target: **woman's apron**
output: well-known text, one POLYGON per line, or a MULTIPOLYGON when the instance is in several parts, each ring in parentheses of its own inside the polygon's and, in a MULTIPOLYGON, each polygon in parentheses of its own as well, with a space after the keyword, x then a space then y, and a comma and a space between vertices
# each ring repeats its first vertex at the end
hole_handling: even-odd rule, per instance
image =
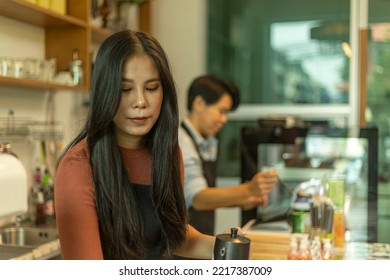
MULTIPOLYGON (((214 235, 214 230, 215 210, 196 210, 191 206, 189 209, 189 221, 192 226, 202 233, 210 235, 214 235)), ((208 161, 204 160, 202 156, 196 143, 195 138, 190 131, 190 129, 184 124, 186 123, 181 123, 182 128, 185 130, 192 140, 202 163, 203 174, 206 180, 209 187, 215 187, 216 179, 216 175, 217 161, 208 161)))

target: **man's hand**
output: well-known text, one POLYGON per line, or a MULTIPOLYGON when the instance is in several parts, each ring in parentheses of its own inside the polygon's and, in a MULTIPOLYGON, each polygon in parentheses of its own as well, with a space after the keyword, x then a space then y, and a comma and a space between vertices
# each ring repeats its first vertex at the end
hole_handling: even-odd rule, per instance
POLYGON ((268 195, 265 195, 260 197, 254 196, 249 197, 248 199, 244 201, 239 205, 242 209, 243 210, 248 211, 246 210, 250 210, 258 206, 265 207, 268 205, 268 195))
POLYGON ((256 173, 249 182, 248 189, 251 195, 263 198, 264 197, 270 193, 278 180, 278 175, 276 169, 272 170, 261 172, 256 173))
MULTIPOLYGON (((238 229, 237 235, 244 236, 248 235, 247 234, 241 227, 233 227, 238 229)), ((223 233, 229 233, 230 235, 231 231, 231 228, 227 228, 223 230, 223 233)))

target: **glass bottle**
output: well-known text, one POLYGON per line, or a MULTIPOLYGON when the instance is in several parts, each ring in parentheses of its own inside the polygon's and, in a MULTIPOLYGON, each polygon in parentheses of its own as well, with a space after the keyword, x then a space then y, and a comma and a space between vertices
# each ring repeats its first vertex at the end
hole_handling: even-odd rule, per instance
POLYGON ((37 166, 34 171, 33 174, 33 183, 30 189, 30 191, 28 197, 28 204, 29 210, 28 208, 29 215, 29 219, 32 221, 36 221, 36 215, 37 209, 36 209, 38 202, 38 192, 42 190, 42 178, 41 171, 40 167, 37 166))
POLYGON ((320 238, 319 236, 315 236, 313 241, 311 242, 310 249, 311 258, 314 260, 318 260, 321 259, 321 243, 320 238))
POLYGON ((293 236, 291 239, 290 244, 290 246, 287 258, 289 260, 297 260, 301 259, 299 257, 298 245, 296 237, 293 236))
POLYGON ((311 260, 312 258, 310 252, 309 243, 309 239, 308 241, 307 237, 303 237, 300 242, 299 249, 299 259, 302 260, 311 260))
POLYGON ((38 225, 42 225, 46 223, 46 218, 45 209, 43 192, 39 191, 37 195, 36 214, 35 225, 40 226, 38 225))
POLYGON ((330 241, 330 239, 326 238, 328 239, 325 239, 323 248, 321 256, 322 261, 323 260, 332 260, 333 258, 333 247, 330 241))
POLYGON ((73 58, 71 62, 70 60, 69 66, 69 70, 71 74, 72 78, 73 85, 83 85, 84 81, 83 67, 83 63, 82 60, 79 59, 79 52, 76 48, 74 51, 73 49, 73 58))
POLYGON ((54 214, 54 192, 52 180, 48 168, 45 168, 44 173, 42 180, 42 188, 44 196, 45 214, 48 216, 53 216, 54 214))

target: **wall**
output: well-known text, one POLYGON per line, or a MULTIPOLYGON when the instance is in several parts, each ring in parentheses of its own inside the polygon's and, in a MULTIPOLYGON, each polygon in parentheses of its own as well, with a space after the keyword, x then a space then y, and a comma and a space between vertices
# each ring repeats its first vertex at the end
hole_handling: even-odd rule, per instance
POLYGON ((185 114, 186 91, 189 84, 195 76, 202 74, 206 71, 206 65, 205 61, 206 57, 206 0, 163 0, 165 1, 152 0, 152 34, 159 40, 166 52, 171 64, 174 77, 177 85, 178 91, 179 104, 181 116, 185 114))
MULTIPOLYGON (((153 0, 152 5, 152 33, 161 43, 169 57, 178 90, 180 112, 182 116, 185 112, 185 95, 188 84, 194 76, 203 73, 205 66, 204 60, 205 56, 205 22, 204 18, 205 0, 171 0, 157 1, 153 0)), ((69 91, 47 92, 34 90, 0 87, 0 118, 6 118, 9 110, 13 110, 17 118, 30 118, 41 121, 46 120, 50 110, 54 110, 54 119, 64 123, 64 139, 62 143, 66 144, 77 132, 85 117, 85 110, 83 104, 88 95, 69 91), (51 95, 53 96, 54 103, 49 102, 51 95)), ((0 56, 21 57, 29 57, 44 58, 44 38, 45 34, 42 28, 19 22, 0 16, 0 56)), ((34 147, 35 143, 28 143, 23 140, 13 141, 14 149, 18 154, 29 171, 33 169, 37 160, 39 161, 39 152, 32 152, 30 147, 34 147)))
MULTIPOLYGON (((28 119, 39 121, 48 121, 51 111, 54 112, 54 119, 63 123, 64 127, 64 144, 74 135, 80 121, 83 117, 82 103, 83 95, 68 91, 50 92, 44 90, 15 88, 11 87, 0 87, 0 121, 4 121, 7 117, 9 110, 14 110, 15 120, 28 119)), ((44 58, 44 42, 45 32, 42 28, 23 23, 0 16, 0 56, 11 57, 25 57, 44 58)), ((28 139, 8 139, 0 138, 2 142, 11 142, 14 150, 18 155, 27 171, 30 175, 35 165, 44 165, 40 148, 39 141, 31 141, 28 139)), ((51 169, 53 169, 55 159, 51 159, 51 169)), ((30 184, 32 176, 28 176, 30 184)))
MULTIPOLYGON (((6 18, 0 16, 0 57, 31 57, 44 58, 44 51, 42 47, 44 39, 44 31, 40 28, 31 25, 25 24, 6 18)), ((20 90, 16 90, 11 88, 0 88, 0 118, 7 116, 8 110, 13 109, 15 112, 16 116, 22 116, 31 115, 40 117, 41 119, 43 114, 44 98, 44 94, 33 94, 25 95, 21 94, 20 90)))

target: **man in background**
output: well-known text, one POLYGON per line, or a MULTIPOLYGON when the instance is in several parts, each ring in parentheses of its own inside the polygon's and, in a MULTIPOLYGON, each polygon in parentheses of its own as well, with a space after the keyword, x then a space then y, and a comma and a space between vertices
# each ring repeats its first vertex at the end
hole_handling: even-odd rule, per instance
POLYGON ((185 177, 185 184, 184 189, 187 208, 189 209, 190 224, 202 233, 213 235, 214 229, 215 209, 222 207, 231 207, 238 206, 248 210, 258 206, 266 206, 268 199, 268 195, 277 182, 277 172, 272 170, 255 174, 250 181, 235 186, 220 188, 216 188, 216 177, 218 149, 218 141, 216 136, 227 121, 227 114, 238 107, 240 99, 239 89, 230 81, 211 75, 204 75, 194 79, 189 88, 187 103, 188 114, 182 122, 179 131, 179 143, 183 153, 185 177))

